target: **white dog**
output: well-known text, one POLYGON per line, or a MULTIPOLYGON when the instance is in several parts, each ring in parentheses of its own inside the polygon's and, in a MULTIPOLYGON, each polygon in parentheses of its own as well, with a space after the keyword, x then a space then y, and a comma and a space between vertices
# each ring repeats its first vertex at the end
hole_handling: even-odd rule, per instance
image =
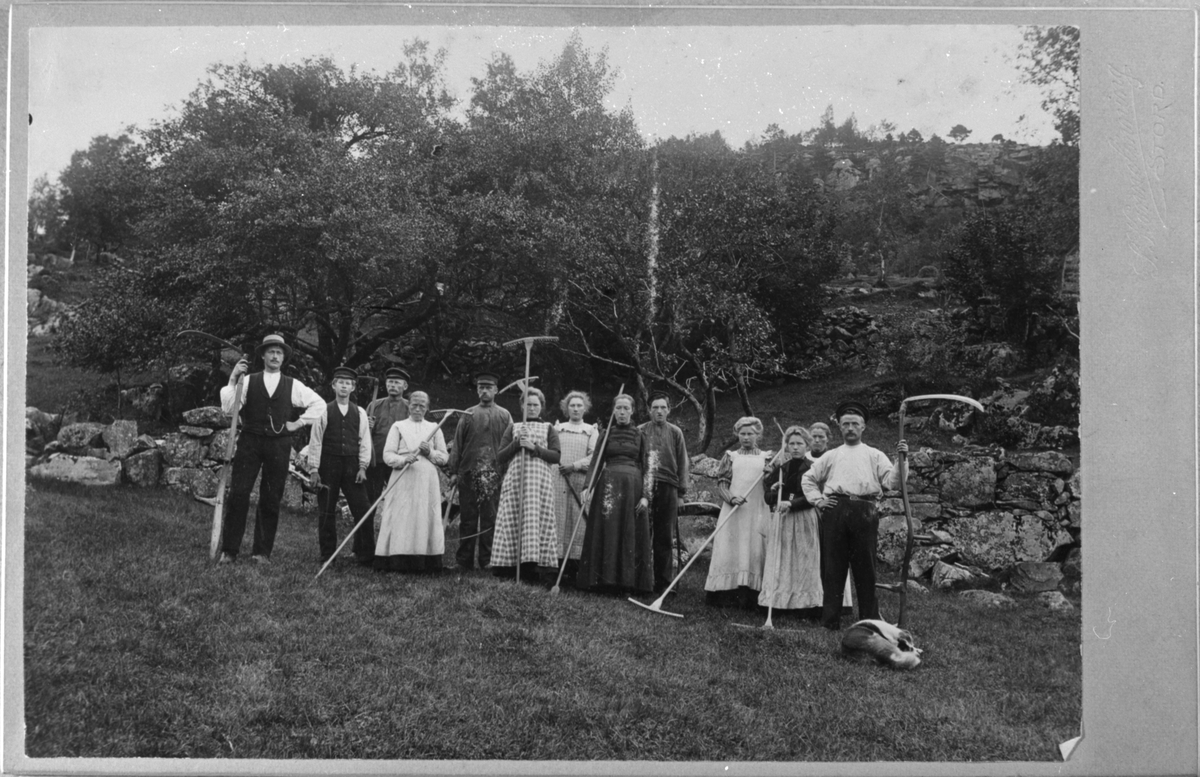
POLYGON ((910 633, 882 620, 867 619, 859 621, 851 625, 844 634, 841 641, 841 648, 847 655, 872 658, 878 663, 898 669, 914 669, 920 664, 922 650, 915 647, 913 638, 910 633))

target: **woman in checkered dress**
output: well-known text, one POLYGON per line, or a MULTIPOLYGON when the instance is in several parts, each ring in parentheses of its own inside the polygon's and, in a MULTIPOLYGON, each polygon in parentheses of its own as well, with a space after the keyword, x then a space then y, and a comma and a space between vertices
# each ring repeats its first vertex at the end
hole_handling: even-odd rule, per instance
POLYGON ((581 515, 581 500, 586 487, 587 473, 598 438, 597 426, 583 422, 584 415, 590 408, 590 398, 583 391, 572 391, 560 402, 560 407, 569 420, 555 424, 561 448, 561 462, 557 469, 555 485, 559 564, 568 559, 565 569, 567 579, 574 581, 585 535, 586 521, 581 515))
POLYGON ((558 540, 554 489, 556 476, 554 469, 561 457, 558 436, 552 425, 539 419, 545 402, 542 391, 530 387, 525 396, 525 422, 514 424, 502 439, 497 459, 507 468, 502 484, 491 559, 492 572, 499 577, 514 577, 519 563, 521 580, 533 583, 539 582, 538 568, 556 569, 558 557, 558 540))

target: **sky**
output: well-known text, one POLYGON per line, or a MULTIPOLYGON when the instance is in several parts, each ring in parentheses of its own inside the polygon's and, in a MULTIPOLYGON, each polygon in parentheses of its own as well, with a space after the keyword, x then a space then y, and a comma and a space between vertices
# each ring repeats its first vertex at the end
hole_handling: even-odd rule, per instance
POLYGON ((274 27, 119 27, 34 28, 30 32, 30 182, 43 173, 55 180, 75 150, 86 148, 92 136, 120 134, 128 124, 142 127, 169 117, 206 75, 206 67, 215 62, 292 63, 314 56, 330 56, 343 67, 386 73, 402 60, 402 43, 419 37, 447 51, 446 80, 464 107, 471 95, 470 77, 482 77, 487 60, 496 52, 507 52, 523 72, 556 57, 575 28, 589 50, 605 49, 618 77, 608 103, 615 109, 629 106, 647 139, 720 131, 734 148, 758 136, 773 122, 790 134, 814 127, 827 106, 832 105, 838 125, 853 113, 861 130, 887 119, 904 131, 914 127, 927 138, 961 123, 973 131, 968 141, 988 141, 997 133, 1020 142, 1046 145, 1056 136, 1037 89, 1020 83, 1016 52, 1022 36, 1017 25, 939 26, 854 26, 494 27, 490 26, 312 27, 278 25, 274 27))

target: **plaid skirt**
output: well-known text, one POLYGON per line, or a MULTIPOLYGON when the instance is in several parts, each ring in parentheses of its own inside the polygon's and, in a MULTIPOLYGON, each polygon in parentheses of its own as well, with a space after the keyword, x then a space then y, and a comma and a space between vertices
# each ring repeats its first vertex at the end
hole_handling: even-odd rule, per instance
MULTIPOLYGON (((519 563, 536 562, 539 566, 556 567, 558 562, 558 538, 554 491, 556 475, 552 466, 543 460, 521 449, 508 466, 501 489, 500 500, 496 518, 491 560, 491 567, 512 567, 519 563)), ((548 423, 529 422, 535 444, 546 447, 548 423)), ((519 435, 522 424, 514 424, 514 438, 519 435)))

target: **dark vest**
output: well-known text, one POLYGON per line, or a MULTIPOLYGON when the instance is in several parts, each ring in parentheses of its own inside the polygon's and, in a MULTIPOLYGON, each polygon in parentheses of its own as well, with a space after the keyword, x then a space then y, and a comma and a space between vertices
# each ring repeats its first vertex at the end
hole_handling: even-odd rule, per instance
POLYGON ((350 401, 348 412, 343 416, 335 400, 326 406, 326 424, 321 446, 322 456, 358 456, 360 443, 359 436, 359 408, 350 401))
POLYGON ((292 407, 291 398, 293 378, 282 375, 273 397, 267 394, 262 371, 249 375, 247 392, 242 411, 244 429, 247 433, 271 437, 281 437, 290 435, 285 426, 291 419, 292 407))

